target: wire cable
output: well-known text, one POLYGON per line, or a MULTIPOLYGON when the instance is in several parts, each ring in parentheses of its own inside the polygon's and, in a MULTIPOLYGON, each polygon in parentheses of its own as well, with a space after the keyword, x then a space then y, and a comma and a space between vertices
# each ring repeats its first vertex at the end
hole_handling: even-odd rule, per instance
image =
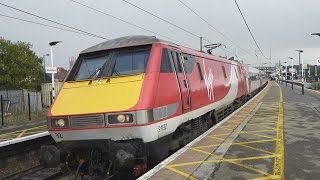
MULTIPOLYGON (((138 9, 156 18, 179 29, 195 37, 200 38, 202 37, 198 35, 177 25, 169 21, 164 19, 165 18, 161 18, 161 17, 150 12, 132 3, 127 1, 128 0, 121 0, 124 2, 128 4, 133 7, 138 9)), ((209 43, 213 43, 213 42, 205 38, 203 38, 203 40, 209 43)), ((226 49, 222 49, 222 50, 227 51, 226 49)))
POLYGON ((55 29, 61 30, 74 33, 84 35, 93 37, 98 38, 98 37, 90 35, 91 34, 82 33, 77 31, 73 31, 68 29, 58 27, 45 24, 41 23, 40 23, 33 21, 28 20, 15 17, 6 15, 4 14, 0 14, 0 16, 8 18, 17 20, 33 24, 41 25, 42 26, 49 27, 55 29))
POLYGON ((158 19, 171 25, 191 35, 195 37, 200 38, 200 36, 193 33, 173 23, 160 17, 159 16, 152 13, 132 3, 127 1, 128 0, 121 0, 124 2, 144 12, 158 19))
POLYGON ((24 13, 38 18, 43 20, 47 21, 63 26, 80 32, 87 34, 103 39, 108 40, 107 38, 97 35, 84 31, 80 29, 69 26, 53 20, 37 15, 20 9, 10 6, 0 2, 0 5, 4 6, 11 9, 24 13))
POLYGON ((248 55, 255 56, 253 55, 246 50, 244 49, 233 41, 233 40, 219 30, 211 24, 205 19, 202 17, 193 9, 184 2, 182 0, 178 0, 181 4, 191 11, 191 12, 197 16, 210 27, 226 39, 228 40, 237 47, 248 54, 248 55))
POLYGON ((250 33, 250 34, 254 41, 256 45, 260 52, 264 57, 265 58, 267 59, 265 55, 263 53, 256 40, 254 37, 252 32, 251 31, 245 18, 236 0, 235 1, 235 2, 242 17, 246 25, 248 30, 250 33))
POLYGON ((157 35, 158 35, 172 41, 177 42, 175 43, 186 44, 179 41, 164 35, 158 33, 151 30, 145 28, 133 23, 117 17, 105 12, 92 7, 87 5, 74 0, 69 0, 70 2, 75 3, 83 7, 90 9, 94 11, 102 14, 108 16, 125 23, 135 27, 151 33, 157 35))

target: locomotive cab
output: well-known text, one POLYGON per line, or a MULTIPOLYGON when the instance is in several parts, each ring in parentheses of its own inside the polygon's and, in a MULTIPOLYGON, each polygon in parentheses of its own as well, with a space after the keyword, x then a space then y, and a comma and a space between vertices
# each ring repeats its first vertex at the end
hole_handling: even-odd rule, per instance
MULTIPOLYGON (((65 162, 70 167, 76 168, 81 163, 82 169, 90 169, 87 164, 97 157, 93 157, 92 153, 94 152, 95 156, 105 156, 105 161, 98 164, 105 168, 100 172, 105 173, 110 163, 107 159, 113 160, 118 166, 125 167, 132 167, 136 161, 135 156, 145 157, 141 153, 147 154, 145 145, 143 147, 143 140, 135 137, 139 137, 139 130, 135 130, 130 126, 150 121, 150 111, 144 109, 149 109, 150 103, 141 101, 143 91, 144 93, 143 99, 151 101, 148 96, 153 94, 148 92, 151 85, 144 87, 144 83, 145 79, 152 81, 155 73, 150 73, 150 76, 146 75, 148 70, 148 64, 151 54, 152 44, 147 44, 128 46, 128 41, 123 48, 121 43, 113 44, 115 41, 107 44, 111 49, 105 47, 101 51, 97 46, 93 50, 89 48, 81 53, 74 66, 66 78, 62 87, 48 114, 48 124, 49 132, 54 139, 58 143, 59 151, 53 147, 42 147, 43 154, 41 160, 44 164, 50 165, 58 163, 53 159, 48 159, 48 152, 55 155, 51 157, 56 157, 60 154, 61 162, 65 162), (116 129, 118 128, 125 128, 129 130, 116 129), (131 140, 130 144, 125 142, 131 140), (139 152, 136 152, 138 146, 139 152)), ((140 162, 146 160, 140 158, 140 162)), ((97 167, 94 169, 102 169, 97 167)))

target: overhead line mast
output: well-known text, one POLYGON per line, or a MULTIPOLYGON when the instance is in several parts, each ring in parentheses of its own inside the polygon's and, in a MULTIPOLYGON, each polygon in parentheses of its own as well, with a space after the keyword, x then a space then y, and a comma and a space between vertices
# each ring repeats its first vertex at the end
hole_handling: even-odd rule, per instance
MULTIPOLYGON (((121 0, 124 2, 135 8, 136 8, 154 17, 162 21, 183 31, 199 39, 203 39, 201 41, 203 40, 209 43, 213 43, 209 40, 207 40, 207 39, 200 36, 192 32, 177 25, 163 18, 144 9, 126 0, 121 0)), ((225 51, 230 53, 231 52, 225 49, 222 49, 225 51)), ((202 49, 201 47, 200 49, 202 49)))
POLYGON ((191 11, 191 12, 197 16, 210 27, 226 39, 228 40, 237 47, 248 54, 248 55, 253 56, 255 55, 253 55, 246 50, 241 47, 237 44, 230 38, 215 27, 211 24, 205 19, 201 16, 193 9, 181 0, 178 0, 181 4, 191 11))

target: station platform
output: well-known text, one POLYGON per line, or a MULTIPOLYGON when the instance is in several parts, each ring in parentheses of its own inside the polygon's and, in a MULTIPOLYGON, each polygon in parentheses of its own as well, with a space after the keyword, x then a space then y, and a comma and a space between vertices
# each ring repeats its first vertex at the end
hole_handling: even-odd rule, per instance
POLYGON ((13 141, 17 139, 18 139, 32 135, 35 137, 34 135, 41 133, 47 132, 47 128, 46 121, 44 120, 40 121, 32 122, 25 122, 22 124, 15 124, 5 127, 0 127, 0 147, 5 144, 12 144, 8 141, 13 141))
POLYGON ((255 97, 239 109, 218 124, 172 155, 138 179, 224 179, 320 179, 320 173, 320 95, 310 91, 306 91, 305 95, 301 95, 301 91, 297 88, 292 90, 290 86, 280 85, 275 82, 269 82, 267 86, 255 97))

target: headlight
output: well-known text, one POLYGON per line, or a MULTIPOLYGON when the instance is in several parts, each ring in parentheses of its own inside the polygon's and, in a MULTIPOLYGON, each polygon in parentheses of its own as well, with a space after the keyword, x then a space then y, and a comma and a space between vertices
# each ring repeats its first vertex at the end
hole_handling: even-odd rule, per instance
POLYGON ((57 119, 57 123, 60 127, 64 127, 65 125, 65 120, 63 119, 59 119, 58 121, 57 119))
POLYGON ((69 126, 68 123, 68 119, 66 118, 58 118, 56 119, 51 119, 51 127, 60 128, 68 127, 69 126))
POLYGON ((109 124, 125 123, 132 123, 133 121, 133 115, 131 114, 115 114, 113 115, 108 115, 108 120, 109 124))

